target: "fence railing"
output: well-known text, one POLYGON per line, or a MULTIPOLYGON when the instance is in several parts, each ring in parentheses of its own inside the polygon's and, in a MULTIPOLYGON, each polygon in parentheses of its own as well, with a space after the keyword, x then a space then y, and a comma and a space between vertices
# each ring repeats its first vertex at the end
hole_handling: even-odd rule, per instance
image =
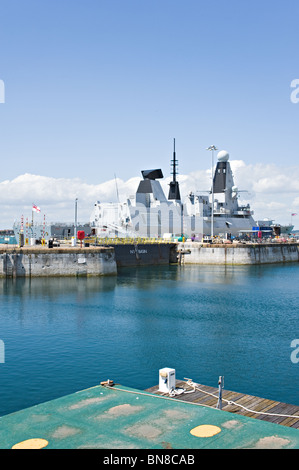
POLYGON ((114 238, 87 237, 84 240, 85 245, 87 243, 95 245, 113 245, 118 244, 116 245, 131 244, 168 244, 177 242, 177 239, 151 238, 144 237, 132 238, 122 238, 118 237, 114 238))

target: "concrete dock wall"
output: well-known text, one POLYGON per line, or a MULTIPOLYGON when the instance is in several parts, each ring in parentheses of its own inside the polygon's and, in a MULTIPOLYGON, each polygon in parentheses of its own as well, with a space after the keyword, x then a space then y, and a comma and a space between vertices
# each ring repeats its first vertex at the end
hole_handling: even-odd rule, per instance
POLYGON ((99 247, 91 249, 92 248, 42 248, 33 247, 29 248, 0 249, 0 277, 30 277, 53 276, 96 276, 113 275, 117 274, 117 269, 114 252, 113 248, 99 247))
MULTIPOLYGON (((0 278, 62 276, 104 276, 117 274, 117 262, 114 247, 57 247, 53 248, 32 246, 34 247, 11 248, 11 247, 0 248, 0 278)), ((177 243, 167 249, 170 263, 208 265, 243 265, 264 264, 286 262, 299 262, 299 245, 295 243, 249 244, 231 244, 211 245, 194 242, 177 243)), ((151 263, 147 260, 144 264, 161 264, 159 260, 153 259, 151 263)))
POLYGON ((284 262, 299 262, 299 253, 298 244, 294 243, 245 244, 231 244, 211 245, 194 242, 178 243, 177 251, 178 261, 187 264, 222 264, 237 265, 260 264, 264 264, 284 262))

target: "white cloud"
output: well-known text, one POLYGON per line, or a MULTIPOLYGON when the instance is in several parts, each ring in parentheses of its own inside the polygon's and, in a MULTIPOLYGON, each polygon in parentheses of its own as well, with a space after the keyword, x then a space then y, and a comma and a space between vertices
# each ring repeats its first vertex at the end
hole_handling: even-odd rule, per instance
MULTIPOLYGON (((35 218, 42 220, 45 214, 47 222, 74 222, 75 199, 78 198, 78 222, 88 222, 94 205, 95 201, 109 202, 117 200, 117 188, 121 200, 136 192, 140 180, 138 176, 134 177, 127 181, 113 179, 96 185, 87 183, 78 178, 72 179, 58 178, 29 174, 22 174, 11 181, 7 180, 0 182, 1 215, 0 228, 11 228, 15 219, 20 221, 21 217, 30 219, 32 203, 37 204, 41 209, 41 214, 34 214, 35 218)), ((243 160, 232 160, 231 164, 236 184, 239 189, 248 192, 240 192, 240 201, 245 203, 249 202, 255 213, 254 217, 258 219, 267 217, 281 223, 290 223, 290 214, 299 210, 299 167, 279 167, 275 165, 253 164, 246 165, 243 160)), ((211 184, 211 169, 192 172, 187 175, 179 175, 180 189, 182 198, 191 191, 198 192, 209 191, 211 184)), ((168 194, 170 178, 165 178, 161 183, 166 195, 168 194)))
POLYGON ((10 181, 6 180, 0 183, 1 216, 0 223, 0 228, 11 228, 13 224, 14 220, 20 221, 22 217, 31 221, 32 214, 31 209, 33 203, 38 205, 42 211, 38 214, 34 213, 34 220, 43 221, 44 215, 47 222, 73 222, 75 211, 75 199, 78 198, 78 221, 83 223, 89 221, 95 201, 117 201, 117 187, 121 199, 135 192, 140 178, 133 178, 125 182, 118 178, 95 185, 84 182, 78 178, 73 179, 59 178, 53 178, 44 176, 29 174, 23 174, 10 181))

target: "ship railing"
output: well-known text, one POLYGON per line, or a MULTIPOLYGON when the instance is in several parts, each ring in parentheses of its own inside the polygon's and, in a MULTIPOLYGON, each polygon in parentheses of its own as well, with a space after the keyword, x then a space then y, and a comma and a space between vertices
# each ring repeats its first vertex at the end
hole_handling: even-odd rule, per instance
POLYGON ((150 237, 139 237, 135 238, 127 237, 121 238, 123 237, 114 237, 116 238, 108 237, 86 237, 84 242, 94 245, 113 245, 118 244, 116 245, 139 244, 165 244, 174 243, 176 240, 169 239, 150 237))

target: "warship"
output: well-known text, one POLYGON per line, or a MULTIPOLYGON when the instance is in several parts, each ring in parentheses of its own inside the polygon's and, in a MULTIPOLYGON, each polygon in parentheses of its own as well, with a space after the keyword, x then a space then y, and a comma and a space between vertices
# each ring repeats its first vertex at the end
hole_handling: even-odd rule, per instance
POLYGON ((126 237, 175 238, 182 237, 196 239, 201 241, 203 237, 221 236, 226 238, 235 237, 245 232, 250 232, 255 224, 249 204, 245 205, 239 205, 239 192, 234 180, 229 160, 229 153, 223 149, 217 155, 217 163, 214 171, 211 190, 205 194, 199 194, 191 191, 183 200, 180 193, 179 183, 177 179, 177 168, 178 162, 176 158, 175 143, 174 139, 173 157, 171 162, 172 170, 172 180, 169 185, 168 197, 167 198, 158 179, 163 179, 162 169, 145 170, 141 172, 143 178, 140 182, 135 195, 128 198, 125 202, 107 203, 96 202, 90 219, 90 225, 93 234, 98 237, 126 237))
MULTIPOLYGON (((34 224, 32 216, 32 222, 15 221, 13 230, 17 243, 28 244, 56 238, 60 240, 74 238, 77 230, 84 231, 85 235, 90 235, 99 239, 115 239, 115 246, 118 239, 132 239, 134 244, 130 247, 130 254, 138 260, 146 256, 154 258, 151 247, 145 248, 144 243, 146 239, 177 240, 191 239, 196 241, 209 240, 217 236, 228 239, 247 235, 253 237, 262 232, 266 236, 290 235, 294 225, 281 226, 268 219, 255 221, 249 204, 243 205, 239 203, 240 192, 235 184, 229 160, 229 153, 223 149, 217 155, 215 170, 212 158, 212 180, 211 189, 204 194, 191 191, 182 199, 177 174, 178 161, 176 155, 174 138, 173 157, 171 161, 172 179, 169 184, 169 190, 167 198, 159 181, 164 177, 161 169, 142 170, 142 179, 139 184, 135 195, 128 197, 124 202, 109 203, 97 201, 94 205, 89 223, 79 225, 58 223, 52 224, 34 224), (142 239, 142 249, 137 245, 142 239)), ((168 258, 168 253, 157 252, 157 258, 163 262, 168 258)), ((208 150, 217 150, 212 145, 208 150)))

